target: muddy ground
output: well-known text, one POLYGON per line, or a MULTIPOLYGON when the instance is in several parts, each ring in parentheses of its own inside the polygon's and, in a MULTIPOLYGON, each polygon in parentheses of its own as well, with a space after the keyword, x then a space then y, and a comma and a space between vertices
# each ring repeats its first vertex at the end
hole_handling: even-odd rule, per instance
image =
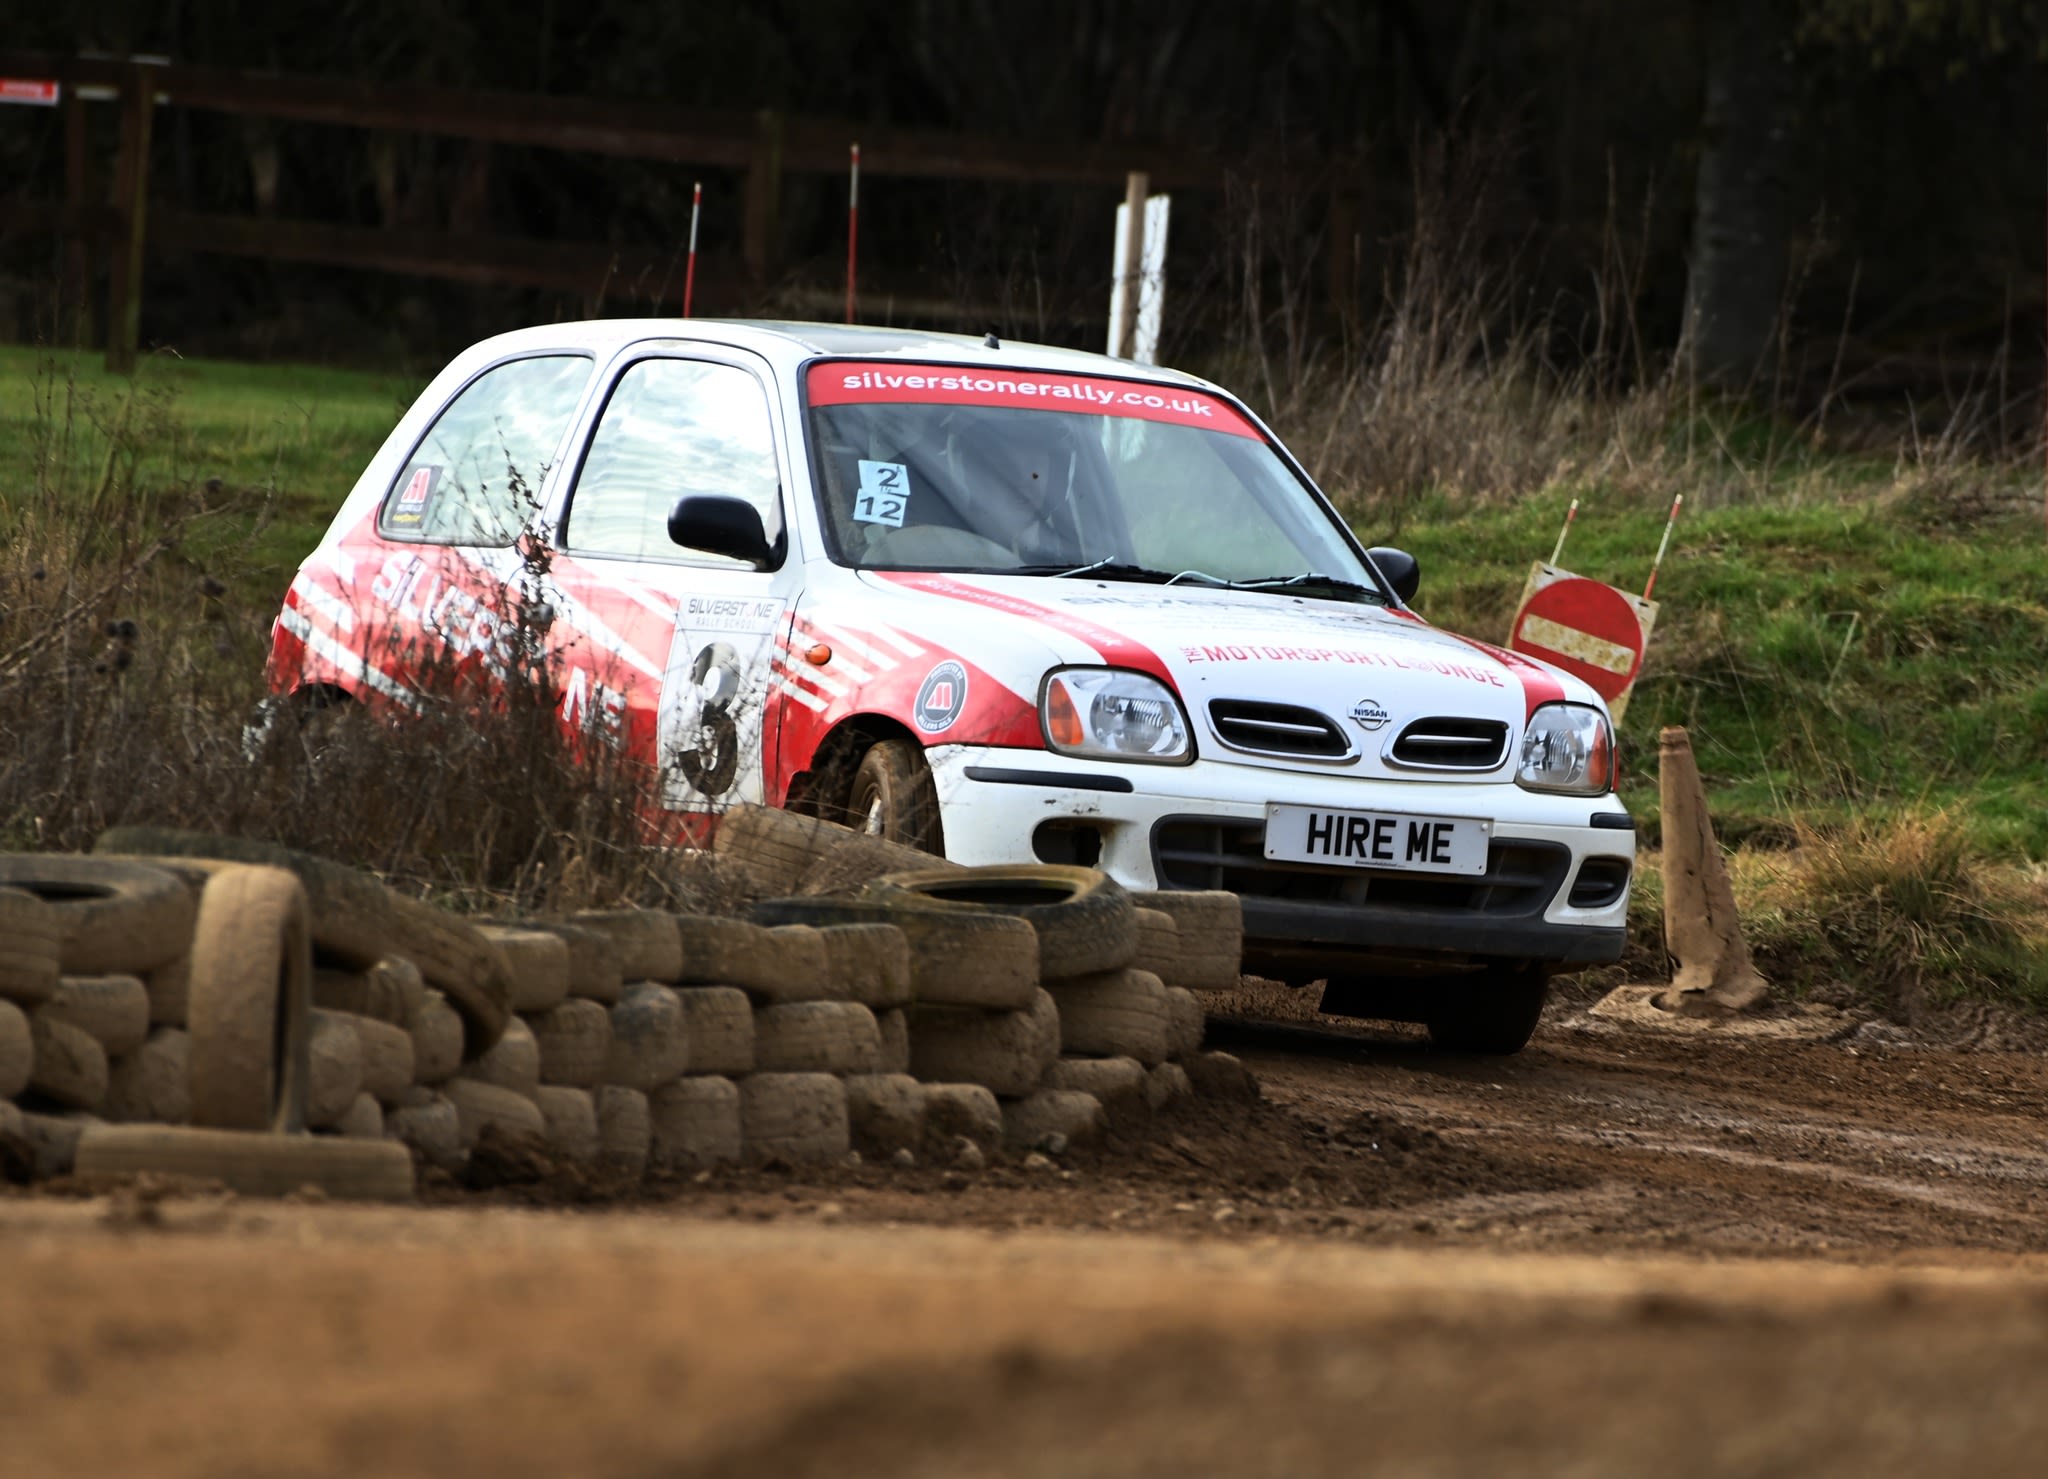
MULTIPOLYGON (((1703 1040, 1616 1029, 1567 1005, 1514 1060, 1445 1057, 1397 1028, 1312 1035, 1304 1022, 1215 1028, 1263 1084, 1258 1103, 1212 1101, 1047 1167, 877 1166, 687 1177, 629 1197, 560 1177, 480 1189, 432 1183, 419 1210, 352 1209, 134 1189, 0 1195, 0 1470, 27 1475, 1425 1474, 2040 1473, 2048 1426, 2048 1056, 1928 1045, 1932 1038, 1874 1027, 1820 1042, 1703 1040)), ((1253 993, 1238 1009, 1302 1017, 1253 993)))

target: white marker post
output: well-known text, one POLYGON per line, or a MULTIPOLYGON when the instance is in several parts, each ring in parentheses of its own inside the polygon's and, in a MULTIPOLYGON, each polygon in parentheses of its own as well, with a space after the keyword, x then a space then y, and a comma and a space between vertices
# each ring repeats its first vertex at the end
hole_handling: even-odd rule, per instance
POLYGON ((857 243, 858 188, 860 159, 860 147, 856 141, 851 145, 849 189, 848 239, 845 300, 845 322, 850 325, 855 322, 857 243))
POLYGON ((1575 497, 1570 503, 1565 521, 1562 527, 1549 564, 1554 567, 1560 563, 1562 551, 1579 506, 1579 500, 1575 497))
POLYGON ((1660 567, 1667 551, 1683 500, 1683 493, 1675 495, 1642 598, 1647 601, 1652 595, 1660 567))
POLYGON ((686 319, 692 315, 694 279, 697 261, 699 220, 701 212, 702 190, 701 181, 693 186, 693 199, 688 244, 683 315, 686 319))

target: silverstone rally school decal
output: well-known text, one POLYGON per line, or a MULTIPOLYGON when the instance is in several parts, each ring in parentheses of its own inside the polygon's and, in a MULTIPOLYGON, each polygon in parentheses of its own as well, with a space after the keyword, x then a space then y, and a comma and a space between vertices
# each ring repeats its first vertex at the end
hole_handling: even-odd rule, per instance
POLYGON ((701 809, 721 800, 759 800, 759 756, 742 752, 758 744, 775 636, 783 629, 786 602, 776 597, 728 597, 692 594, 679 601, 655 728, 662 767, 664 805, 673 810, 701 809), (737 780, 744 779, 740 795, 728 797, 737 780))

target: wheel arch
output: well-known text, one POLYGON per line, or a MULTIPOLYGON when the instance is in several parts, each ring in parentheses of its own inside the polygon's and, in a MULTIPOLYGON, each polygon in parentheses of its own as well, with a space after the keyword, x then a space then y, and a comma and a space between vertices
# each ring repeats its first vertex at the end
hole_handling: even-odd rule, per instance
POLYGON ((805 767, 790 774, 784 804, 787 809, 809 815, 822 815, 822 808, 838 807, 844 803, 862 756, 870 746, 887 739, 907 739, 923 748, 923 741, 909 726, 883 713, 865 712, 848 715, 833 726, 819 742, 805 767))

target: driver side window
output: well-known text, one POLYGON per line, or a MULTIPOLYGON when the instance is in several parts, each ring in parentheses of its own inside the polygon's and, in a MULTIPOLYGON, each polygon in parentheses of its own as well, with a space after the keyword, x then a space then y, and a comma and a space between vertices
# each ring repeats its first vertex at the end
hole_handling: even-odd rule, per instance
POLYGON ((737 568, 738 562, 676 546, 667 535, 667 515, 683 494, 719 494, 742 498, 758 509, 771 544, 782 529, 778 470, 765 391, 754 375, 735 366, 678 358, 651 358, 635 362, 621 374, 593 434, 569 506, 564 545, 579 553, 674 560, 737 568))

